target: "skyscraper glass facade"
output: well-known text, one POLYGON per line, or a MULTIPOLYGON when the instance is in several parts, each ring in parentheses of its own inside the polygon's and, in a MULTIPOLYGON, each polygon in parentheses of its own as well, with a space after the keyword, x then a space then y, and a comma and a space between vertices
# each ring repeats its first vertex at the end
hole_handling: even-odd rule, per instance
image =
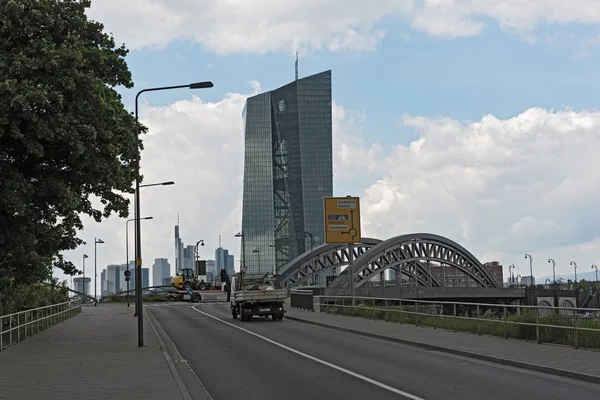
POLYGON ((275 272, 275 267, 280 267, 310 248, 309 232, 315 238, 315 246, 324 243, 323 197, 332 196, 332 119, 331 96, 331 71, 325 71, 290 83, 278 89, 248 98, 243 113, 245 140, 244 178, 242 224, 243 242, 243 259, 250 272, 275 272))

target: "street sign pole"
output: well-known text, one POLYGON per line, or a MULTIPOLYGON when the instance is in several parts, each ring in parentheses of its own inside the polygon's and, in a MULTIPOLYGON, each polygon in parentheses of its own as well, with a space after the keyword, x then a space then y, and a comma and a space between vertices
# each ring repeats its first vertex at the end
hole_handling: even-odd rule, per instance
POLYGON ((355 244, 351 243, 348 245, 349 251, 349 267, 348 267, 350 272, 349 274, 349 278, 350 282, 349 283, 351 291, 352 305, 354 308, 355 304, 355 287, 354 270, 353 266, 354 250, 354 245, 355 244))
POLYGON ((356 283, 354 267, 354 244, 361 242, 360 201, 358 197, 347 196, 345 197, 332 197, 324 198, 325 243, 348 244, 349 259, 348 263, 350 292, 353 306, 355 305, 356 283))

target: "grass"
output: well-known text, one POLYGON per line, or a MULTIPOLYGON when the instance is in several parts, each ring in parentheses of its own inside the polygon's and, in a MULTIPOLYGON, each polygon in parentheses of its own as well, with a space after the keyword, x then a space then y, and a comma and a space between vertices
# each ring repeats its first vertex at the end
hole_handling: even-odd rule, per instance
POLYGON ((536 324, 536 312, 530 309, 522 308, 520 313, 508 313, 507 317, 500 316, 492 310, 484 311, 478 319, 474 311, 471 318, 466 314, 448 315, 440 314, 440 308, 435 306, 422 304, 416 310, 414 305, 390 306, 369 305, 365 304, 353 306, 349 305, 321 305, 322 312, 387 321, 395 323, 408 324, 484 335, 571 346, 582 348, 600 350, 600 321, 588 319, 579 319, 575 322, 572 316, 553 314, 537 317, 537 328, 536 324))

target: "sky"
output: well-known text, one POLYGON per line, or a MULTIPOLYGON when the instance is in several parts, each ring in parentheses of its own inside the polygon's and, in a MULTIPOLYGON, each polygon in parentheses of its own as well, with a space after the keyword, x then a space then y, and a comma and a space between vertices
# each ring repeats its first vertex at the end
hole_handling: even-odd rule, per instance
MULTIPOLYGON (((130 49, 127 61, 135 83, 134 89, 119 89, 126 107, 133 111, 135 94, 143 88, 212 80, 215 88, 191 91, 186 89, 152 93, 140 96, 140 120, 149 127, 141 160, 144 183, 175 181, 175 185, 142 188, 142 216, 154 217, 142 223, 143 258, 146 268, 158 257, 168 258, 174 271, 174 226, 179 218, 182 239, 188 245, 204 239, 200 257, 212 259, 219 240, 239 259, 241 216, 243 160, 242 111, 246 97, 282 86, 294 79, 295 51, 299 53, 299 77, 331 69, 333 82, 334 196, 360 195, 363 236, 384 239, 401 234, 421 232, 437 233, 456 241, 484 262, 493 260, 516 265, 515 274, 529 275, 529 262, 523 254, 533 255, 534 276, 553 275, 549 257, 555 259, 557 274, 573 274, 572 260, 578 264, 578 277, 600 261, 599 215, 597 203, 600 193, 600 112, 598 108, 600 85, 600 3, 596 0, 368 0, 255 0, 94 0, 88 17, 103 23, 106 31, 130 49)), ((125 263, 125 220, 113 217, 98 224, 85 216, 81 237, 88 243, 64 255, 80 267, 83 253, 88 254, 86 276, 92 276, 95 236, 106 242, 97 248, 98 278, 105 265, 125 263)), ((130 224, 130 260, 133 256, 133 228, 130 224)))

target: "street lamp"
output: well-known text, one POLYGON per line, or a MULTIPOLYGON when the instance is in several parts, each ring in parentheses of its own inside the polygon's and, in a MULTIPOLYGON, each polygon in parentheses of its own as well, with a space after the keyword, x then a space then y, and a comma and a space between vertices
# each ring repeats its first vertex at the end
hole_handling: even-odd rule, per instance
POLYGON ((529 254, 525 254, 525 257, 526 259, 529 258, 530 270, 530 282, 532 286, 534 285, 533 278, 532 266, 533 260, 532 256, 529 254))
POLYGON ((101 239, 95 238, 94 243, 95 244, 94 249, 94 270, 95 274, 94 283, 94 295, 95 301, 94 306, 97 306, 98 299, 97 296, 97 244, 101 244, 106 243, 101 239))
POLYGON ((260 250, 257 248, 255 248, 252 252, 257 254, 258 262, 258 271, 259 273, 263 271, 261 271, 260 254, 260 250))
MULTIPOLYGON (((135 221, 135 219, 130 219, 126 221, 126 267, 125 278, 127 287, 126 288, 127 291, 126 296, 127 302, 127 306, 130 307, 130 299, 129 301, 130 295, 130 271, 129 266, 130 260, 129 262, 128 245, 129 244, 128 237, 128 223, 132 221, 135 221)), ((140 219, 144 220, 150 220, 154 218, 152 217, 145 217, 140 219)))
POLYGON ((247 266, 246 265, 245 260, 245 241, 243 231, 242 231, 238 233, 233 237, 240 237, 241 239, 242 249, 241 264, 240 272, 243 272, 243 267, 247 266))
MULTIPOLYGON (((138 147, 135 165, 136 169, 135 192, 135 230, 136 244, 135 248, 136 270, 136 311, 138 319, 138 347, 144 347, 143 326, 143 314, 142 310, 143 304, 141 285, 142 275, 141 242, 141 225, 140 217, 141 213, 140 206, 140 166, 141 152, 138 147)), ((136 94, 135 101, 135 118, 136 128, 135 133, 136 147, 139 142, 139 97, 142 93, 154 91, 158 91, 185 88, 194 89, 199 89, 210 88, 214 86, 212 82, 198 82, 185 85, 149 88, 141 90, 136 94)))
POLYGON ((85 259, 90 258, 85 254, 83 254, 83 282, 83 301, 85 302, 86 293, 85 282, 85 259))
MULTIPOLYGON (((134 313, 134 317, 138 316, 138 310, 141 309, 142 295, 142 268, 140 263, 139 269, 134 265, 135 280, 136 284, 135 290, 136 304, 136 308, 134 313)), ((139 207, 137 207, 139 188, 147 187, 160 186, 174 185, 174 181, 165 181, 163 182, 146 184, 142 184, 137 187, 135 191, 136 205, 135 212, 136 210, 134 221, 139 217, 139 207)), ((138 319, 138 344, 141 348, 143 345, 143 319, 138 319)), ((138 232, 137 230, 139 221, 136 222, 134 230, 134 236, 136 236, 138 232)), ((129 270, 129 260, 127 263, 127 270, 129 270)), ((136 113, 136 123, 137 121, 137 111, 136 113)), ((141 224, 139 224, 140 230, 141 232, 141 224)), ((137 104, 137 96, 136 98, 136 106, 137 104)), ((135 260, 138 260, 137 255, 135 260)), ((139 168, 138 170, 138 176, 139 174, 139 168)), ((137 238, 136 243, 137 245, 137 238)), ((140 247, 141 249, 141 242, 140 247)))
POLYGON ((595 269, 595 279, 597 284, 598 282, 598 268, 597 266, 593 264, 591 267, 593 269, 595 269))
POLYGON ((145 184, 139 185, 140 188, 143 187, 162 186, 172 185, 176 184, 172 181, 167 181, 165 182, 149 184, 145 184))
POLYGON ((553 273, 553 283, 556 284, 555 267, 556 264, 554 259, 548 259, 548 263, 552 263, 553 273))
POLYGON ((577 283, 577 265, 575 261, 570 261, 570 266, 571 264, 574 268, 574 272, 575 284, 577 283))

